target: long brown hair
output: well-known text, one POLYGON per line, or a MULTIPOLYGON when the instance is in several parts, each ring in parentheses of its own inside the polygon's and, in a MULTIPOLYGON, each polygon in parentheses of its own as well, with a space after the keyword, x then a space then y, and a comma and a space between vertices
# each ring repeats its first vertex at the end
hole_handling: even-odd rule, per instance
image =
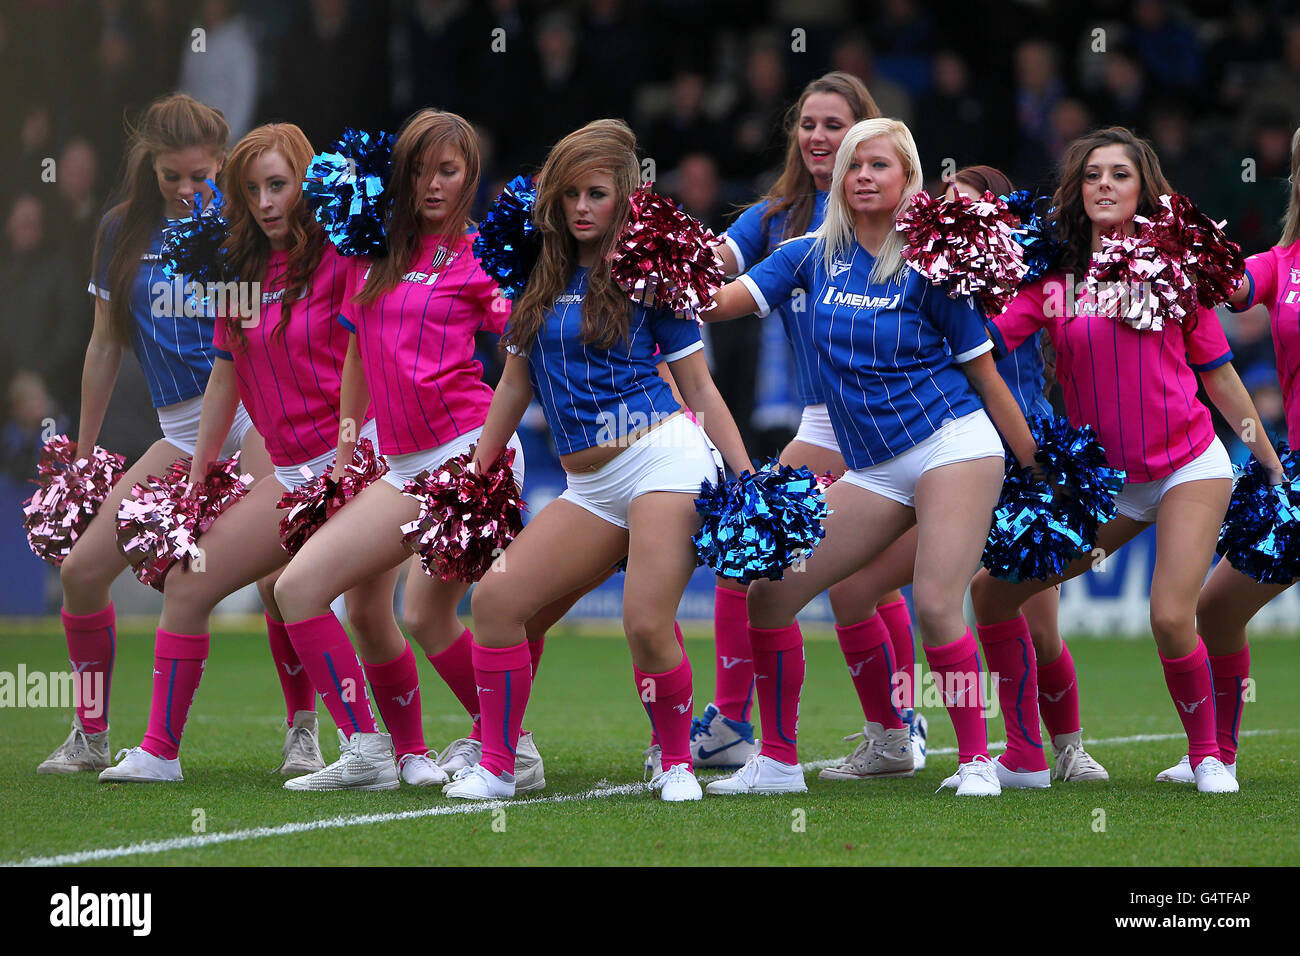
POLYGON ((112 249, 107 271, 110 325, 114 339, 124 344, 130 341, 133 325, 130 296, 141 258, 164 215, 164 200, 159 188, 154 163, 156 155, 196 147, 208 148, 219 159, 224 157, 230 131, 222 113, 184 94, 172 94, 153 101, 135 126, 128 123, 129 142, 125 166, 126 172, 116 194, 119 199, 102 220, 96 240, 94 256, 94 275, 99 276, 105 240, 112 242, 112 249))
POLYGON ((1289 181, 1291 186, 1286 213, 1283 222, 1283 232, 1279 245, 1288 246, 1300 238, 1300 128, 1297 128, 1291 141, 1291 172, 1289 181))
POLYGON ((1158 157, 1150 143, 1123 127, 1112 127, 1091 132, 1075 140, 1069 145, 1060 162, 1060 182, 1052 201, 1054 208, 1050 220, 1055 236, 1064 243, 1060 265, 1061 270, 1082 275, 1090 265, 1092 252, 1092 224, 1083 205, 1082 188, 1088 157, 1094 149, 1110 145, 1121 145, 1141 177, 1141 188, 1136 209, 1136 215, 1151 216, 1160 211, 1159 196, 1173 192, 1161 169, 1158 157))
POLYGON ((974 165, 965 167, 956 172, 953 177, 954 181, 975 188, 979 193, 990 192, 996 197, 1009 195, 1013 190, 1012 182, 1005 173, 993 167, 985 165, 974 165))
POLYGON ((817 184, 805 164, 799 147, 797 130, 803 107, 809 97, 821 93, 832 93, 841 96, 849 106, 854 122, 881 117, 880 110, 866 87, 857 77, 842 71, 832 71, 810 82, 787 112, 784 123, 787 139, 786 158, 782 173, 766 194, 758 201, 768 203, 761 218, 765 232, 770 226, 770 220, 779 213, 786 212, 782 240, 805 234, 810 226, 816 203, 817 184))
MULTIPOLYGON (((221 183, 225 198, 229 237, 225 244, 230 271, 238 280, 246 282, 264 282, 271 250, 270 241, 257 221, 257 214, 246 191, 248 169, 252 162, 268 152, 278 153, 289 166, 294 199, 284 212, 289 229, 285 244, 287 253, 286 284, 281 303, 281 318, 271 335, 280 337, 289 320, 293 303, 299 299, 320 262, 324 248, 324 230, 302 200, 301 184, 313 156, 313 148, 300 127, 289 123, 265 124, 249 132, 233 149, 221 174, 221 183)), ((246 343, 240 316, 233 314, 220 318, 226 323, 227 337, 241 349, 246 343)))
POLYGON ((610 255, 631 211, 628 199, 641 182, 634 133, 622 120, 598 119, 564 137, 552 148, 537 180, 537 197, 532 218, 542 234, 541 252, 505 335, 505 344, 526 350, 534 340, 547 313, 574 275, 579 248, 567 225, 562 202, 563 192, 594 171, 607 172, 613 177, 616 215, 601 243, 597 264, 590 269, 583 303, 582 342, 605 350, 629 337, 632 302, 611 276, 610 255))
POLYGON ((421 240, 419 228, 419 203, 422 197, 417 195, 414 181, 418 169, 422 177, 429 175, 443 150, 449 146, 459 153, 465 164, 465 176, 457 202, 445 219, 445 238, 455 240, 470 224, 469 211, 477 192, 481 173, 481 162, 477 135, 470 124, 457 114, 430 109, 423 109, 410 116, 400 129, 393 149, 392 170, 380 206, 386 221, 388 256, 375 261, 365 285, 355 301, 367 304, 394 289, 417 255, 421 240))

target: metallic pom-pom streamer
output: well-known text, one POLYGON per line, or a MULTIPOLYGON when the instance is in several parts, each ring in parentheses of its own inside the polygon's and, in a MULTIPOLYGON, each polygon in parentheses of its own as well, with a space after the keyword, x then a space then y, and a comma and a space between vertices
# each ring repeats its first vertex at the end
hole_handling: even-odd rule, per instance
POLYGON ((1277 449, 1286 477, 1280 485, 1272 486, 1262 465, 1253 458, 1239 471, 1221 530, 1216 549, 1235 569, 1262 583, 1289 584, 1300 576, 1300 469, 1300 453, 1290 450, 1285 442, 1279 442, 1277 449))
POLYGON ((825 534, 822 523, 829 513, 818 479, 807 467, 794 468, 774 464, 752 473, 747 470, 737 477, 717 484, 705 480, 694 503, 703 523, 692 539, 697 551, 697 563, 710 567, 715 573, 746 583, 761 578, 782 580, 785 569, 807 557, 825 534))
POLYGON ((632 212, 616 243, 611 265, 611 276, 636 301, 652 300, 659 307, 695 318, 725 282, 725 273, 713 250, 722 241, 700 222, 679 209, 668 199, 653 193, 651 184, 645 184, 629 197, 632 212))
POLYGON ((369 438, 360 438, 357 442, 351 460, 345 467, 343 476, 337 482, 332 477, 335 461, 320 475, 284 493, 276 507, 288 511, 279 524, 282 547, 291 554, 296 554, 310 536, 349 501, 388 471, 387 461, 377 454, 369 438))
POLYGON ((403 542, 407 549, 419 555, 426 573, 441 580, 477 581, 523 528, 522 511, 524 504, 513 475, 514 448, 507 448, 483 473, 468 471, 473 455, 468 453, 452 459, 434 471, 425 470, 406 483, 402 491, 420 502, 420 513, 417 519, 402 526, 403 542))
POLYGON ((327 151, 316 155, 309 166, 302 189, 317 219, 325 227, 328 238, 342 256, 378 256, 387 254, 385 219, 382 199, 391 170, 394 135, 382 132, 374 133, 347 128, 341 138, 327 151))
POLYGON ((532 218, 537 196, 535 187, 527 176, 517 176, 508 183, 479 225, 479 233, 474 243, 473 251, 485 273, 496 281, 504 297, 513 300, 520 297, 540 253, 541 235, 532 218))
POLYGON ((38 490, 23 503, 23 523, 32 552, 55 567, 59 567, 111 491, 125 469, 125 457, 96 445, 89 455, 75 456, 75 444, 65 435, 56 435, 44 441, 37 467, 38 490))
POLYGON ((982 560, 993 575, 1006 580, 1045 579, 1060 574, 1072 560, 1094 548, 1099 527, 1116 516, 1114 499, 1123 487, 1125 472, 1110 466, 1090 426, 1075 429, 1065 418, 1031 417, 1029 427, 1038 444, 1036 460, 1047 480, 1042 482, 1008 456, 1002 489, 982 560))
POLYGON ((1036 197, 1028 190, 1017 190, 1002 198, 1010 210, 1020 221, 1021 227, 1013 236, 1023 249, 1023 257, 1026 268, 1022 284, 1032 283, 1057 267, 1065 245, 1054 237, 1049 218, 1053 210, 1049 208, 1050 200, 1046 195, 1036 197))
POLYGON ((176 221, 165 229, 160 251, 163 272, 169 278, 183 277, 199 284, 205 291, 197 297, 198 301, 206 301, 207 284, 227 281, 230 277, 224 244, 228 237, 228 224, 221 214, 224 196, 210 179, 207 183, 212 190, 212 199, 205 209, 202 193, 196 193, 194 197, 194 210, 190 216, 176 221))

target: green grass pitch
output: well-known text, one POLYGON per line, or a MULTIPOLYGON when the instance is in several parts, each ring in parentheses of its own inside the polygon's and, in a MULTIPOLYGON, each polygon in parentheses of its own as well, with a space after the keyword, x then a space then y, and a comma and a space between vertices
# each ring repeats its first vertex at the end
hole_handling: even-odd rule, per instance
MULTIPOLYGON (((579 864, 652 865, 1294 865, 1300 861, 1300 729, 1294 688, 1300 684, 1300 641, 1263 635, 1251 643, 1257 699, 1246 708, 1238 796, 1201 797, 1190 787, 1155 783, 1154 776, 1183 753, 1181 732, 1151 641, 1080 639, 1072 642, 1082 693, 1083 726, 1090 750, 1112 773, 1109 785, 1055 785, 1049 791, 1005 792, 1000 798, 960 800, 934 790, 955 765, 952 728, 944 712, 930 709, 930 766, 913 779, 859 783, 828 782, 808 773, 808 794, 767 797, 707 797, 699 804, 664 805, 638 784, 649 733, 621 635, 555 629, 549 639, 527 717, 545 760, 547 788, 503 808, 447 801, 437 788, 375 793, 296 794, 283 790, 275 768, 283 739, 283 711, 264 633, 258 624, 224 621, 214 635, 206 677, 195 702, 181 755, 184 783, 102 786, 93 775, 41 776, 34 768, 68 732, 68 712, 52 708, 0 708, 0 863, 59 862, 117 865, 579 864)), ((835 641, 810 630, 801 718, 801 758, 820 762, 848 752, 840 737, 861 728, 860 712, 835 641)), ((147 719, 153 632, 148 622, 122 622, 112 697, 113 750, 139 744, 147 719)), ((58 672, 68 665, 56 621, 33 625, 0 624, 0 672, 58 672)), ((437 749, 467 731, 467 720, 427 662, 420 660, 427 744, 437 749)), ((694 668, 697 713, 709 699, 713 675, 711 642, 703 629, 687 640, 694 668)), ((322 740, 327 760, 337 755, 332 725, 322 713, 322 740)), ((990 724, 991 740, 1002 738, 999 720, 990 724)))

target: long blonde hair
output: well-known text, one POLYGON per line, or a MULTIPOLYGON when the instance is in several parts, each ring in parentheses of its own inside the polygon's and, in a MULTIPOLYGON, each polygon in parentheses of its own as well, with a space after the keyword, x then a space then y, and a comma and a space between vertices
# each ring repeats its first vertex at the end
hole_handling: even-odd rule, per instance
POLYGON ((1290 178, 1291 188, 1288 201, 1288 206, 1283 225, 1283 233, 1279 245, 1288 246, 1300 238, 1300 127, 1293 134, 1291 146, 1291 173, 1290 178))
MULTIPOLYGON (((906 208, 911 198, 922 186, 921 164, 914 140, 907 126, 897 119, 875 118, 858 122, 846 134, 837 152, 824 222, 815 233, 822 241, 825 266, 829 272, 836 257, 846 257, 856 240, 853 212, 849 209, 844 196, 844 182, 858 146, 862 143, 880 136, 889 136, 907 177, 898 206, 892 211, 895 218, 906 208)), ((873 283, 889 282, 903 267, 901 234, 891 229, 878 251, 868 280, 873 283)))

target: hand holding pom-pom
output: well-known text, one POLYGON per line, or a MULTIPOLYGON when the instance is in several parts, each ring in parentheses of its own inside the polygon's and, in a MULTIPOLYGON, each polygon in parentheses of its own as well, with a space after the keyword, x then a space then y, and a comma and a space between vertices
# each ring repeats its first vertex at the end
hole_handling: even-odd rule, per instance
POLYGON ((829 514, 818 478, 806 467, 770 466, 755 474, 746 470, 736 478, 715 485, 705 480, 695 504, 702 519, 701 529, 691 538, 697 549, 697 561, 720 575, 746 583, 761 578, 781 580, 786 568, 806 557, 825 534, 821 523, 829 514))
POLYGON ((1286 476, 1281 484, 1271 486, 1267 472, 1254 457, 1238 474, 1216 549, 1235 569, 1262 583, 1271 584, 1289 584, 1300 575, 1300 456, 1281 441, 1276 448, 1286 476))
POLYGON ((388 466, 382 457, 377 455, 369 438, 360 438, 357 443, 351 460, 343 469, 342 475, 337 481, 333 476, 335 463, 322 474, 296 488, 286 491, 276 506, 289 512, 280 520, 281 545, 289 554, 297 554, 308 538, 355 496, 388 471, 388 466))
POLYGON ((66 434, 50 437, 43 445, 38 464, 38 490, 23 503, 24 526, 30 548, 35 554, 55 567, 59 568, 124 471, 125 457, 97 446, 87 455, 75 457, 77 450, 66 434))
POLYGON ((420 555, 425 572, 444 581, 477 581, 522 529, 523 502, 511 468, 516 451, 507 447, 491 466, 481 473, 471 469, 472 452, 453 458, 435 471, 423 471, 404 485, 403 492, 420 502, 420 515, 416 520, 402 526, 403 542, 410 551, 420 555))
POLYGON ((331 150, 316 155, 309 166, 303 186, 303 191, 317 219, 325 228, 329 239, 342 256, 384 256, 387 250, 383 197, 391 169, 394 136, 382 132, 375 134, 348 128, 340 139, 331 145, 331 150))

